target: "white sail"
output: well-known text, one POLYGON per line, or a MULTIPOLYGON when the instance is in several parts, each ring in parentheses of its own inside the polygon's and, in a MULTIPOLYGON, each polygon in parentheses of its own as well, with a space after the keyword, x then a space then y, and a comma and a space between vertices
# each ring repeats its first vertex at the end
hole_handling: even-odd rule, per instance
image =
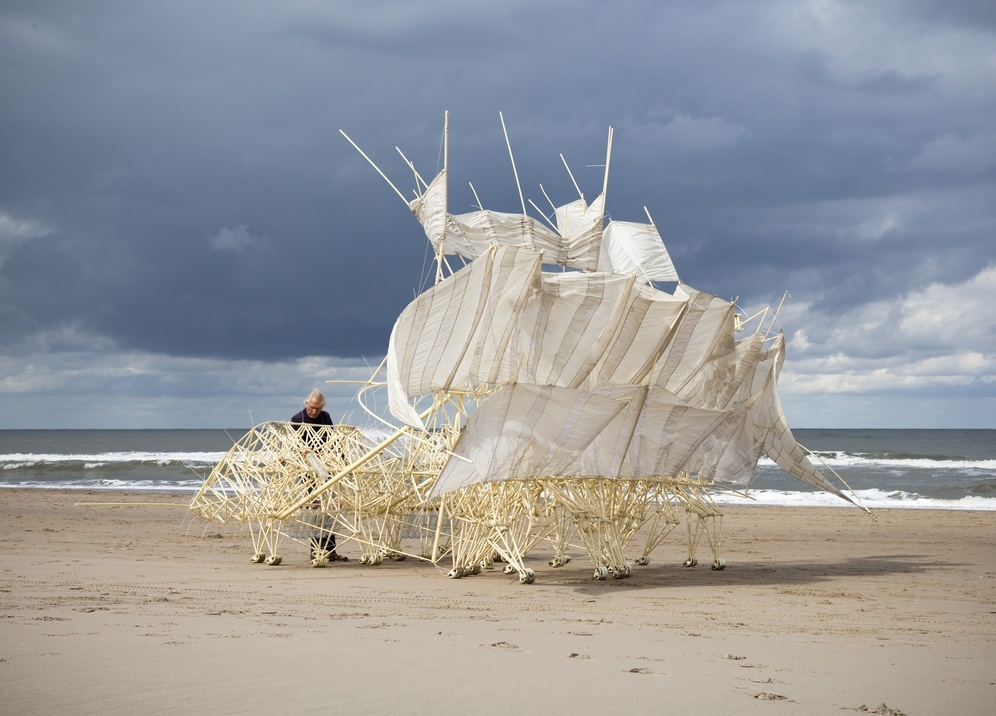
POLYGON ((742 423, 743 411, 702 410, 685 404, 662 389, 639 386, 603 386, 590 390, 520 384, 509 385, 485 400, 471 418, 453 450, 456 456, 447 462, 431 493, 435 496, 479 482, 547 477, 645 479, 674 478, 686 472, 711 478, 724 458, 726 447, 742 423))
POLYGON ((641 282, 648 283, 653 281, 668 282, 679 282, 679 277, 668 252, 656 227, 652 224, 617 221, 612 221, 605 227, 602 238, 598 270, 625 274, 636 273, 641 282))
POLYGON ((447 176, 445 171, 438 174, 420 198, 410 202, 409 206, 422 225, 429 239, 437 253, 456 254, 471 260, 477 259, 493 246, 526 248, 543 254, 545 263, 594 272, 598 267, 602 230, 601 196, 592 206, 580 209, 573 202, 565 215, 570 215, 563 225, 559 234, 536 219, 527 215, 486 210, 457 214, 447 213, 447 176))
POLYGON ((404 423, 419 427, 411 399, 446 389, 474 390, 488 385, 509 382, 576 387, 606 384, 638 384, 644 382, 666 347, 671 330, 686 311, 685 301, 635 285, 633 277, 596 273, 549 274, 541 270, 541 255, 523 248, 495 248, 416 298, 398 317, 390 339, 388 357, 389 404, 393 415, 404 423))
POLYGON ((399 420, 414 427, 422 427, 422 423, 411 403, 412 398, 456 387, 466 387, 472 375, 477 383, 491 383, 510 372, 510 368, 502 365, 522 304, 537 284, 540 271, 540 255, 529 251, 510 249, 493 249, 471 264, 418 296, 397 319, 390 338, 387 362, 389 406, 391 413, 399 420))
POLYGON ((651 382, 677 395, 687 397, 695 388, 696 384, 707 378, 702 374, 710 365, 714 371, 719 363, 731 361, 734 355, 735 309, 734 304, 706 293, 686 287, 687 310, 671 341, 654 370, 651 382))
POLYGON ((808 453, 795 439, 782 409, 777 390, 777 379, 784 361, 784 337, 780 332, 759 361, 755 376, 754 390, 756 395, 751 406, 751 417, 753 422, 756 442, 761 444, 765 453, 783 470, 808 484, 836 495, 850 502, 854 502, 815 467, 809 458, 808 453))
POLYGON ((526 215, 482 210, 458 215, 447 213, 445 169, 411 206, 438 254, 460 254, 472 263, 419 296, 400 316, 392 334, 388 359, 389 406, 397 419, 414 426, 421 425, 414 407, 422 396, 453 390, 490 394, 470 417, 455 450, 466 459, 449 460, 435 489, 435 495, 478 481, 560 475, 642 479, 690 474, 709 480, 748 488, 764 451, 787 472, 819 488, 844 496, 812 463, 792 435, 777 397, 777 377, 785 354, 782 336, 769 340, 759 333, 737 341, 735 304, 681 284, 669 295, 651 284, 680 280, 655 224, 613 221, 604 226, 604 192, 589 206, 583 198, 554 208, 555 231, 526 215), (582 272, 554 273, 541 270, 550 263, 576 268, 582 272))

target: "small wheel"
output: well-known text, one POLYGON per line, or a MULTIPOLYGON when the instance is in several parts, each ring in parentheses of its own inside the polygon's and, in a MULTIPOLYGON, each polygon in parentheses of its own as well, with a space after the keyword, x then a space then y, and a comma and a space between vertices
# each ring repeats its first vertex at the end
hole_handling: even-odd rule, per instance
POLYGON ((535 578, 535 572, 531 569, 527 568, 519 573, 519 578, 520 584, 530 584, 534 582, 535 578))
POLYGON ((466 569, 469 575, 477 575, 481 573, 482 568, 480 564, 476 564, 466 569))
POLYGON ((380 554, 370 556, 369 564, 374 565, 380 565, 383 561, 383 556, 380 554))
POLYGON ((369 560, 369 556, 366 554, 361 554, 359 561, 362 564, 367 564, 369 560))
POLYGON ((609 568, 610 573, 614 579, 621 579, 627 576, 624 567, 621 565, 615 565, 609 568))
POLYGON ((407 555, 398 552, 394 552, 390 555, 390 559, 397 561, 403 561, 406 559, 407 555))
POLYGON ((251 557, 250 562, 253 563, 262 563, 266 558, 265 553, 256 553, 251 557))
POLYGON ((311 566, 315 568, 322 568, 327 566, 329 562, 328 556, 316 556, 311 559, 311 566))
POLYGON ((502 570, 504 574, 510 574, 516 571, 514 566, 510 564, 507 564, 502 570))
POLYGON ((267 557, 265 561, 266 564, 272 566, 278 566, 282 561, 282 557, 277 555, 272 555, 267 557))
POLYGON ((632 573, 632 569, 631 564, 625 563, 622 565, 623 577, 626 578, 630 577, 632 573))
POLYGON ((684 561, 683 564, 684 567, 693 567, 698 564, 698 560, 694 557, 690 557, 684 561))
POLYGON ((608 576, 609 572, 607 567, 604 565, 600 565, 596 567, 593 576, 593 578, 597 580, 605 580, 608 576))
POLYGON ((570 555, 562 555, 561 558, 562 561, 562 565, 565 565, 571 562, 572 558, 570 555))
POLYGON ((725 565, 725 560, 720 559, 716 559, 711 566, 712 570, 719 571, 725 569, 726 563, 725 565))
POLYGON ((635 564, 641 566, 647 566, 650 562, 650 558, 646 556, 641 556, 635 560, 635 564))
POLYGON ((452 579, 458 579, 464 576, 464 571, 462 567, 455 567, 446 575, 452 579))

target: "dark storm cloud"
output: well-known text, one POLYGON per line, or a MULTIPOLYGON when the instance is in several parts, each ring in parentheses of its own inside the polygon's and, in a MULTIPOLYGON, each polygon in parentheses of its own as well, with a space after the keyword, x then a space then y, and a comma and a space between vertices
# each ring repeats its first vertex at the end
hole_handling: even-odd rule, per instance
MULTIPOLYGON (((575 198, 559 156, 562 152, 588 198, 601 191, 607 129, 615 126, 607 210, 616 219, 643 220, 645 205, 659 226, 685 282, 750 306, 776 302, 788 290, 808 338, 793 349, 803 357, 882 352, 866 334, 848 334, 860 344, 840 346, 839 337, 870 305, 899 304, 928 287, 969 285, 992 259, 996 94, 991 87, 995 17, 991 3, 871 2, 668 3, 646 2, 501 3, 488 7, 442 2, 219 3, 7 2, 0 15, 0 352, 8 356, 89 349, 182 358, 290 361, 309 355, 352 357, 384 354, 392 322, 427 275, 426 239, 404 204, 337 132, 342 127, 408 196, 415 184, 394 147, 399 146, 427 180, 439 169, 443 110, 450 110, 451 208, 471 210, 474 186, 486 208, 516 212, 519 199, 497 113, 503 110, 525 196, 545 208, 540 182, 557 203, 575 198)), ((975 350, 991 357, 993 336, 975 350)), ((903 354, 900 333, 892 352, 903 354)))

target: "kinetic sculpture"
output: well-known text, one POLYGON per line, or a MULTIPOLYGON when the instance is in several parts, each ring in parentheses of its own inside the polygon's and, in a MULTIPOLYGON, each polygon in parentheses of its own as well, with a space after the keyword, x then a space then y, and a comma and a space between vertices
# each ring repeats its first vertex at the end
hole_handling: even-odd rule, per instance
POLYGON ((391 334, 387 356, 357 397, 366 410, 369 391, 386 389, 393 422, 379 443, 367 431, 339 425, 315 433, 286 423, 264 423, 242 438, 212 472, 190 506, 201 517, 216 522, 249 524, 256 562, 279 564, 278 543, 281 536, 311 544, 313 566, 328 563, 321 536, 331 533, 359 545, 364 563, 411 556, 436 563, 449 556, 452 579, 475 573, 499 560, 525 584, 536 577, 525 558, 541 543, 550 544, 553 568, 569 562, 568 547, 583 548, 594 565, 594 579, 629 577, 633 563, 643 565, 686 515, 689 567, 697 564, 696 550, 704 536, 713 554, 713 570, 726 566, 720 556, 722 513, 712 497, 721 492, 747 493, 762 452, 792 476, 852 502, 816 468, 791 433, 777 396, 777 381, 784 359, 784 338, 769 310, 745 319, 732 303, 682 284, 654 224, 604 220, 612 137, 610 128, 602 193, 589 204, 583 197, 551 209, 549 218, 533 204, 546 223, 528 215, 484 210, 455 215, 448 212, 448 150, 438 176, 426 183, 406 158, 417 184, 416 199, 407 202, 435 250, 436 282, 401 313, 391 334), (643 540, 632 563, 625 556, 639 534, 643 540), (677 285, 670 294, 658 287, 661 282, 677 285), (465 263, 456 270, 450 264, 455 256, 465 263))

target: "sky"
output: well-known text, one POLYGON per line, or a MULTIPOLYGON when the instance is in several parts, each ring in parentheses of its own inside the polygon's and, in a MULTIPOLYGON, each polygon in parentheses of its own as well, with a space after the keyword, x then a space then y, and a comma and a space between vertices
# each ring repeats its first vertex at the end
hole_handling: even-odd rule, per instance
POLYGON ((610 218, 642 222, 650 211, 684 283, 754 310, 777 305, 788 348, 778 392, 792 427, 996 429, 996 4, 983 0, 764 1, 468 2, 464 0, 187 1, 7 0, 0 4, 0 428, 236 428, 293 415, 313 386, 325 390, 333 417, 364 425, 351 382, 366 380, 386 352, 393 321, 433 275, 428 240, 404 202, 339 132, 345 131, 406 197, 416 186, 406 159, 427 179, 441 168, 444 113, 449 112, 450 210, 471 211, 475 203, 468 181, 488 209, 519 212, 519 195, 499 114, 503 116, 524 196, 546 207, 540 185, 557 204, 577 198, 564 161, 588 198, 601 191, 609 126, 614 129, 607 199, 610 218))

